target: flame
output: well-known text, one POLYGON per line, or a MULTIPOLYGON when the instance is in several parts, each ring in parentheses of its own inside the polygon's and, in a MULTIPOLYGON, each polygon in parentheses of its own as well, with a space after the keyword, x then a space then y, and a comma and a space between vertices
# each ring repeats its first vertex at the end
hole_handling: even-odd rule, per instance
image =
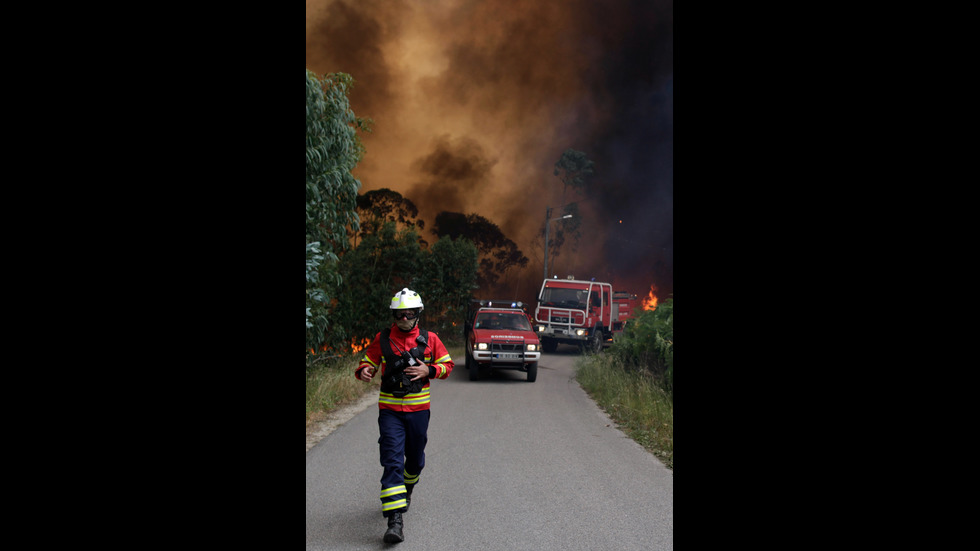
POLYGON ((356 342, 351 344, 352 353, 357 353, 365 348, 370 345, 372 339, 364 338, 359 346, 356 342))
MULTIPOLYGON (((331 350, 331 348, 324 344, 319 347, 319 352, 325 352, 331 350)), ((315 356, 318 352, 315 348, 309 348, 309 353, 315 356)))
MULTIPOLYGON (((353 342, 351 344, 351 349, 352 353, 356 353, 364 349, 370 345, 372 339, 366 338, 362 339, 361 343, 353 342)), ((333 352, 335 350, 327 344, 322 344, 319 348, 319 352, 333 352)), ((307 350, 311 355, 316 355, 318 351, 312 348, 307 350)))
POLYGON ((642 302, 642 306, 644 310, 652 311, 656 309, 658 300, 654 293, 656 289, 656 285, 651 285, 650 291, 647 297, 642 302))

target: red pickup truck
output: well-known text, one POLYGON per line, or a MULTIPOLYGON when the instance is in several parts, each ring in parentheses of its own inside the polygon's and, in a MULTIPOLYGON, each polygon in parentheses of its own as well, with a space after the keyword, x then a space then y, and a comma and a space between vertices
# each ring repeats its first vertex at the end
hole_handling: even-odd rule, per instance
POLYGON ((478 380, 481 372, 496 369, 516 370, 526 372, 528 383, 536 380, 538 361, 540 357, 540 342, 525 311, 518 306, 507 304, 502 306, 490 306, 480 307, 466 325, 465 361, 470 380, 478 380))

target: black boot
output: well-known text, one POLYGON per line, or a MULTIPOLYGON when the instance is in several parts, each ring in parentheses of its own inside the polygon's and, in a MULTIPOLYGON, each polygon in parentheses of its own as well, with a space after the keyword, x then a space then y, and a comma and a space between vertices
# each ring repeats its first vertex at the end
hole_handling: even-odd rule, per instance
POLYGON ((396 543, 404 541, 404 538, 402 530, 403 526, 402 513, 398 512, 394 512, 388 519, 388 528, 383 537, 383 541, 387 543, 396 543))
POLYGON ((405 510, 406 514, 410 505, 412 493, 414 488, 414 484, 410 485, 406 485, 407 490, 406 491, 406 505, 405 510))

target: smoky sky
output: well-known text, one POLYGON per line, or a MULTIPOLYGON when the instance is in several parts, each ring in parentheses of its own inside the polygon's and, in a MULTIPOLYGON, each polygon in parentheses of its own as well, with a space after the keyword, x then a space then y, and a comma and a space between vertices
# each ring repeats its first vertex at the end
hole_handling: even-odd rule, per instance
POLYGON ((428 225, 441 210, 479 214, 495 223, 531 259, 526 269, 506 275, 494 298, 533 300, 543 274, 541 239, 547 207, 576 202, 581 213, 582 239, 574 252, 567 244, 548 272, 611 281, 618 287, 644 296, 654 285, 661 300, 673 293, 673 0, 572 0, 564 2, 502 0, 307 0, 306 66, 316 74, 346 72, 356 80, 349 100, 356 116, 372 119, 372 132, 361 136, 367 152, 353 174, 362 182, 362 191, 391 188, 415 202, 428 225), (584 152, 595 164, 595 173, 588 191, 566 190, 552 171, 562 152, 569 148, 584 152))

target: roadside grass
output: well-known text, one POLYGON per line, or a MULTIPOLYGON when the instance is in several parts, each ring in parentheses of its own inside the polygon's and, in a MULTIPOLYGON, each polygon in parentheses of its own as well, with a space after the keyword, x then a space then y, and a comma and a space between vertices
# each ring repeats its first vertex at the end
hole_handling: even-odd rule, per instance
POLYGON ((332 357, 313 357, 307 359, 306 380, 306 423, 307 427, 326 418, 329 413, 349 403, 356 401, 373 386, 353 378, 353 372, 361 356, 334 356, 332 357))
POLYGON ((661 387, 651 374, 645 370, 628 369, 623 363, 610 354, 584 356, 576 367, 576 377, 580 385, 601 408, 613 419, 628 436, 660 459, 669 469, 673 470, 673 410, 672 399, 661 387))

